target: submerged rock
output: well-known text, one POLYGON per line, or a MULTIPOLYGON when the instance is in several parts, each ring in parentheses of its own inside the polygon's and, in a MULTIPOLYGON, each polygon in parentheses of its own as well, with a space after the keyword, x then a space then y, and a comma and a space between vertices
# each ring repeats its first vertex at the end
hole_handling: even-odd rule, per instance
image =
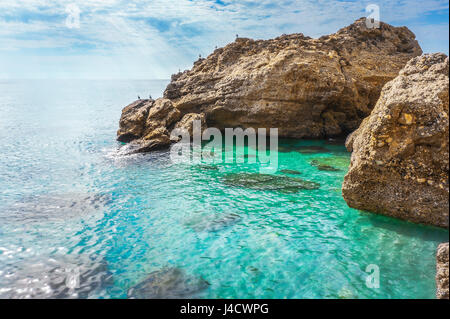
POLYGON ((330 152, 330 150, 324 147, 318 146, 301 146, 297 148, 297 151, 303 154, 311 154, 322 153, 326 153, 330 152))
POLYGON ((184 271, 181 269, 173 267, 167 267, 153 272, 148 275, 146 279, 134 286, 128 290, 128 298, 133 299, 171 299, 194 298, 201 292, 208 288, 209 284, 204 279, 186 275, 184 271))
POLYGON ((424 55, 411 60, 394 80, 386 84, 379 100, 372 113, 351 136, 347 142, 348 148, 353 150, 350 167, 343 184, 343 195, 349 206, 415 222, 434 225, 447 228, 449 224, 449 120, 448 116, 449 106, 449 60, 446 55, 438 53, 424 55))
POLYGON ((302 174, 301 173, 301 172, 296 170, 286 169, 284 169, 282 170, 279 171, 285 174, 298 175, 302 174))
POLYGON ((320 163, 318 160, 312 160, 310 163, 311 165, 316 167, 321 171, 330 171, 334 172, 341 171, 341 170, 330 165, 320 163))
POLYGON ((13 299, 67 299, 97 297, 102 291, 113 284, 113 278, 111 273, 109 272, 107 263, 103 259, 96 261, 82 257, 74 261, 66 257, 58 259, 48 258, 41 258, 24 262, 5 269, 0 277, 0 298, 13 299))
POLYGON ((438 246, 436 258, 437 264, 436 284, 437 286, 436 297, 439 299, 449 299, 449 242, 443 243, 438 246))
POLYGON ((88 216, 97 211, 101 211, 111 200, 110 195, 104 194, 65 193, 67 194, 54 194, 36 195, 25 197, 20 201, 6 208, 3 219, 8 220, 26 222, 39 222, 43 221, 60 222, 64 222, 71 218, 77 218, 81 216, 88 216))
POLYGON ((241 218, 238 214, 232 213, 215 213, 211 214, 199 214, 193 218, 192 218, 185 223, 185 225, 191 228, 197 232, 215 232, 231 226, 239 222, 241 218))
POLYGON ((350 158, 347 154, 342 156, 338 155, 334 155, 330 157, 321 157, 313 158, 310 162, 310 164, 314 166, 315 165, 319 164, 320 165, 326 165, 334 167, 340 170, 347 170, 350 164, 350 158))
POLYGON ((231 173, 224 176, 223 182, 227 185, 231 186, 244 187, 257 190, 279 191, 285 193, 295 193, 301 190, 312 190, 320 188, 320 184, 298 178, 280 175, 275 175, 252 173, 231 173))
POLYGON ((326 153, 330 152, 330 150, 324 147, 320 146, 306 146, 286 145, 280 145, 282 146, 278 146, 278 152, 287 153, 292 152, 296 152, 304 154, 309 154, 326 153))
MULTIPOLYGON (((408 60, 422 53, 413 33, 405 27, 396 27, 380 22, 380 28, 367 28, 364 17, 333 34, 316 39, 300 34, 285 35, 269 40, 256 40, 241 38, 223 48, 217 49, 205 59, 198 60, 191 69, 174 75, 164 93, 164 99, 134 102, 123 110, 118 137, 120 141, 149 140, 153 131, 160 126, 170 131, 183 115, 182 124, 195 115, 204 114, 206 124, 221 130, 234 127, 249 128, 278 127, 280 137, 305 138, 316 138, 338 136, 353 131, 370 112, 378 99, 382 86, 395 77, 408 60), (161 116, 152 112, 159 104, 166 105, 161 116)), ((168 140, 162 138, 143 150, 151 150, 155 144, 165 146, 168 140)))
POLYGON ((220 170, 219 169, 217 166, 211 165, 200 165, 199 168, 203 170, 216 171, 220 170))

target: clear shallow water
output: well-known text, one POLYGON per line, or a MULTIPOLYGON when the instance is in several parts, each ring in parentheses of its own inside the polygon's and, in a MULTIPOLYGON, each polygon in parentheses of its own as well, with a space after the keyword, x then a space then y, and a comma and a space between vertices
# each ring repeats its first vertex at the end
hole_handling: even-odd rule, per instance
POLYGON ((279 168, 301 171, 301 175, 275 173, 321 183, 317 190, 301 190, 296 193, 269 191, 233 186, 224 182, 229 173, 258 172, 258 164, 221 164, 214 168, 193 164, 172 164, 166 151, 144 155, 122 156, 115 136, 121 109, 138 95, 145 97, 150 93, 155 97, 161 94, 165 81, 0 81, 0 101, 0 297, 20 297, 38 291, 47 296, 105 298, 126 298, 128 289, 146 278, 147 274, 174 266, 188 277, 200 278, 208 283, 206 288, 191 294, 201 298, 435 298, 435 249, 439 243, 448 240, 448 232, 437 228, 421 226, 348 208, 341 195, 341 184, 349 162, 349 155, 342 145, 330 145, 323 141, 280 141, 279 168), (74 269, 82 273, 79 294, 64 291, 64 270, 69 273, 74 269), (365 286, 366 266, 374 263, 380 267, 380 289, 370 289, 365 286), (305 154, 294 151, 297 147, 307 145, 321 146, 328 149, 327 153, 305 154), (341 169, 337 172, 323 171, 310 164, 312 160, 341 169))

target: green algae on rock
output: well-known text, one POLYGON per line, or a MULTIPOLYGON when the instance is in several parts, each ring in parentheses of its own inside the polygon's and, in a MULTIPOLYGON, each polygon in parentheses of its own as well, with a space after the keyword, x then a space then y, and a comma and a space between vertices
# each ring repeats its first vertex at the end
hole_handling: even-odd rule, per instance
POLYGON ((225 175, 223 182, 229 186, 243 187, 256 190, 260 190, 279 191, 285 193, 295 193, 301 190, 312 190, 320 188, 320 184, 318 183, 297 178, 281 175, 275 175, 252 173, 232 173, 225 175))

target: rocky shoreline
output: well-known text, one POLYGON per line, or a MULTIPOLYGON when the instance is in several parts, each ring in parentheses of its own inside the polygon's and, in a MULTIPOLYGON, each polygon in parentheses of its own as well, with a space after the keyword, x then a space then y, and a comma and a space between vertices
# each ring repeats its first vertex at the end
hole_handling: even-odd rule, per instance
MULTIPOLYGON (((449 161, 448 100, 449 80, 449 58, 441 53, 424 55, 412 32, 405 27, 395 27, 381 22, 379 29, 367 29, 364 18, 359 20, 333 34, 315 39, 300 34, 284 35, 272 40, 255 40, 239 38, 223 48, 217 49, 207 58, 196 61, 192 69, 174 75, 164 93, 164 97, 156 100, 137 100, 123 109, 117 139, 135 146, 133 152, 145 152, 168 147, 177 140, 170 137, 170 131, 175 128, 192 132, 193 120, 200 120, 203 127, 215 127, 222 130, 227 127, 279 128, 279 137, 302 138, 327 138, 348 135, 346 146, 352 154, 350 167, 342 187, 343 197, 351 207, 419 223, 448 228, 449 214, 449 185, 448 181, 449 161)), ((448 298, 448 243, 439 247, 437 257, 437 298, 448 298)))

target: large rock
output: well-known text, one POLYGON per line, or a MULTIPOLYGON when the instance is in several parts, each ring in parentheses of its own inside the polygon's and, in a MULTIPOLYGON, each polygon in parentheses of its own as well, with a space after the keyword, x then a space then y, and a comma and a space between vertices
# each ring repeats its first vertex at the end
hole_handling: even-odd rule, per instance
POLYGON ((436 285, 437 285, 436 297, 439 299, 449 299, 449 242, 443 243, 438 246, 436 259, 437 263, 436 285))
POLYGON ((167 147, 171 144, 169 131, 181 117, 180 111, 176 108, 170 100, 166 99, 159 99, 155 100, 138 100, 127 106, 123 109, 119 125, 120 127, 117 133, 119 141, 126 142, 131 142, 135 145, 130 153, 135 153, 146 152, 167 147))
POLYGON ((394 27, 381 22, 379 29, 368 29, 363 18, 331 35, 315 39, 299 34, 285 35, 269 40, 255 40, 239 38, 234 42, 213 52, 208 58, 197 61, 191 70, 174 75, 164 94, 165 98, 172 100, 174 104, 183 114, 205 112, 207 125, 221 129, 228 127, 278 127, 280 137, 314 138, 341 135, 352 131, 357 128, 363 118, 369 115, 378 98, 384 84, 395 77, 408 60, 422 53, 413 33, 405 27, 394 27))
POLYGON ((395 217, 419 223, 448 227, 449 219, 449 186, 448 182, 449 162, 449 92, 449 60, 446 55, 437 53, 413 58, 394 80, 386 84, 376 105, 370 116, 364 120, 360 127, 347 140, 347 147, 353 150, 350 167, 343 184, 343 195, 348 204, 352 207, 395 217))
POLYGON ((154 103, 154 100, 137 100, 124 108, 119 122, 119 129, 117 133, 117 139, 122 142, 128 142, 140 138, 144 132, 146 121, 148 116, 148 112, 151 107, 154 103))

